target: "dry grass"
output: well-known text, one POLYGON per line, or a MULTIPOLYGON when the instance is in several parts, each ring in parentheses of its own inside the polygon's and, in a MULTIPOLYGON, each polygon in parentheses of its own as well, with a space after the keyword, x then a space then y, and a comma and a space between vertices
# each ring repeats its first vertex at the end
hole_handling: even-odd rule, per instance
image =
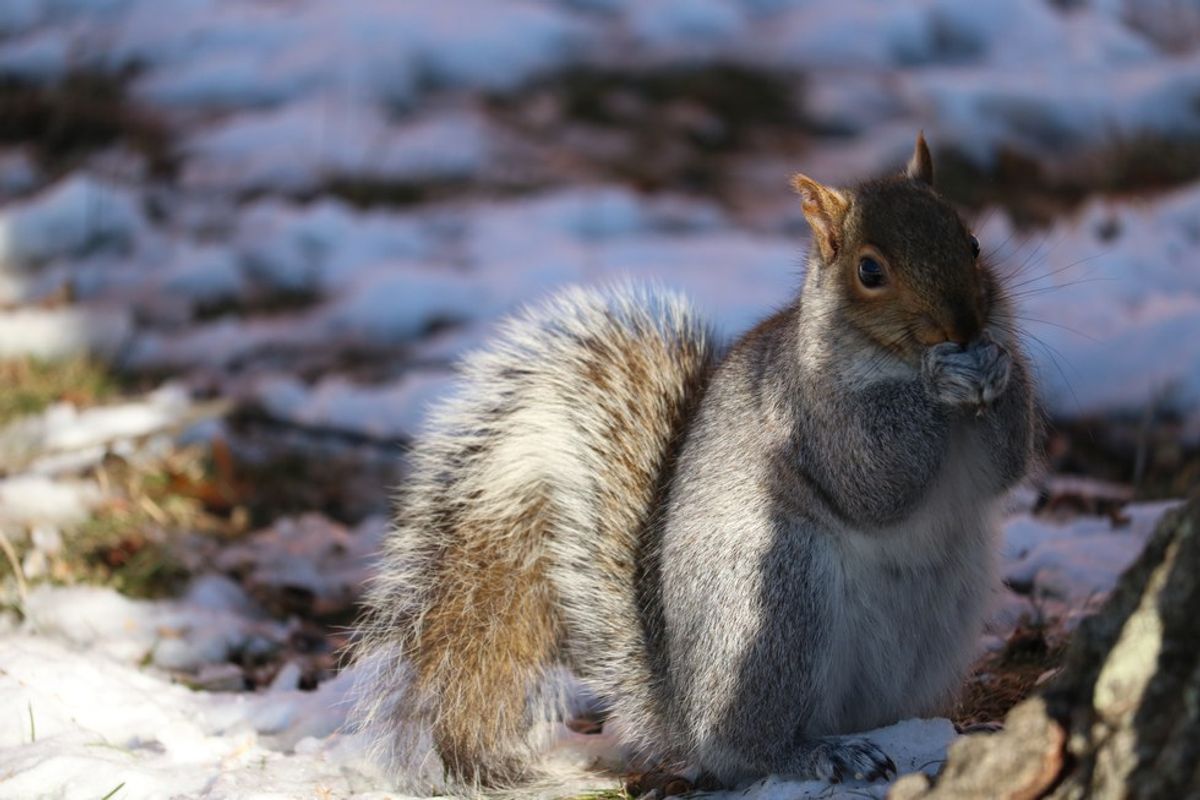
MULTIPOLYGON (((162 457, 134 463, 117 456, 110 456, 92 472, 106 496, 85 522, 62 531, 62 548, 47 556, 46 577, 58 584, 88 583, 112 586, 126 595, 138 597, 168 596, 178 589, 189 575, 177 546, 182 536, 195 534, 236 537, 247 528, 246 514, 235 508, 231 513, 221 513, 224 500, 211 452, 206 447, 194 446, 170 452, 162 457)), ((29 549, 28 541, 18 543, 18 554, 29 549)))
POLYGON ((181 535, 195 533, 231 537, 239 535, 247 529, 247 515, 229 502, 230 492, 225 489, 209 447, 193 446, 170 452, 160 458, 136 464, 112 455, 95 471, 97 479, 107 490, 108 498, 81 527, 65 533, 58 579, 105 584, 131 596, 166 596, 176 590, 189 575, 176 549, 181 535))
POLYGON ((53 403, 67 401, 79 407, 92 406, 110 399, 119 393, 120 387, 116 379, 104 367, 92 360, 80 357, 58 362, 46 362, 30 358, 21 358, 0 360, 0 427, 20 417, 40 412, 53 403))
MULTIPOLYGON (((196 527, 204 510, 201 501, 178 493, 171 477, 192 472, 200 462, 196 452, 174 453, 136 465, 112 455, 94 470, 93 477, 106 491, 106 499, 85 522, 62 532, 62 547, 45 559, 44 574, 52 581, 62 583, 87 582, 109 584, 136 596, 163 594, 175 585, 181 572, 166 545, 171 530, 196 527)), ((25 358, 0 360, 0 426, 37 413, 58 402, 68 402, 78 407, 97 406, 120 395, 122 386, 106 368, 92 360, 80 357, 54 362, 25 358)), ((23 558, 32 546, 28 536, 9 536, 15 560, 23 558)), ((2 560, 0 571, 13 571, 13 559, 2 560)))
POLYGON ((1031 695, 1040 682, 1061 665, 1066 643, 1065 638, 1055 624, 1024 619, 1009 637, 1002 649, 981 659, 976 664, 951 717, 959 729, 978 724, 1000 722, 1012 707, 1031 695))

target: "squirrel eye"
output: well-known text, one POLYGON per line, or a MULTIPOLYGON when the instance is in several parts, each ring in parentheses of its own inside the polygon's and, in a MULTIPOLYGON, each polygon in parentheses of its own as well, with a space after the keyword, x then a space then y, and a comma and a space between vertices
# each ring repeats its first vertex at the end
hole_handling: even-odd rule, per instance
POLYGON ((858 278, 860 282, 865 288, 872 289, 878 288, 882 286, 886 283, 886 275, 883 268, 876 259, 869 256, 865 256, 860 259, 858 267, 858 278))
POLYGON ((980 245, 978 240, 973 234, 970 239, 972 249, 973 257, 978 257, 980 253, 980 245))

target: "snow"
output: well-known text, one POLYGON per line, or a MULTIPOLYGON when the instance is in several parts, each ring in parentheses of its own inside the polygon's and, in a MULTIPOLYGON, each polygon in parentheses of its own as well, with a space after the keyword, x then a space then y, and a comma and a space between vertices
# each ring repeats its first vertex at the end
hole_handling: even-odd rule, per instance
POLYGON ((1179 267, 1186 262, 1200 232, 1200 190, 1193 188, 1174 193, 1152 203, 1129 205, 1098 201, 1091 204, 1075 219, 1061 222, 1035 242, 1004 250, 1002 244, 1011 232, 1002 220, 985 227, 979 237, 985 248, 1000 246, 1000 271, 1014 273, 1010 281, 1020 305, 1018 322, 1038 339, 1030 342, 1043 398, 1053 411, 1064 416, 1083 416, 1109 412, 1137 413, 1148 404, 1163 404, 1186 413, 1200 400, 1200 338, 1194 334, 1200 314, 1200 275, 1179 267))
POLYGON ((387 343, 414 339, 436 322, 459 321, 470 318, 489 305, 489 293, 485 287, 461 274, 417 268, 384 267, 359 274, 330 306, 326 323, 332 335, 349 336, 367 343, 387 343))
POLYGON ((36 528, 40 525, 62 525, 80 521, 86 518, 88 511, 100 500, 100 492, 93 483, 81 481, 55 481, 44 476, 24 474, 0 479, 0 527, 11 529, 26 527, 36 528))
POLYGON ((18 150, 0 155, 0 195, 18 195, 26 192, 36 187, 38 180, 38 168, 26 152, 18 150))
POLYGON ((74 9, 77 15, 73 56, 77 63, 102 63, 116 68, 137 63, 151 67, 137 88, 144 97, 158 104, 182 107, 249 107, 278 104, 338 92, 403 104, 411 103, 423 86, 465 86, 492 89, 509 88, 575 57, 585 34, 570 16, 541 4, 516 0, 498 6, 485 0, 460 0, 451 8, 436 0, 413 0, 400 7, 376 0, 348 9, 312 1, 281 5, 263 2, 211 4, 197 0, 165 4, 150 0, 128 0, 106 14, 111 28, 96 25, 97 9, 74 9))
MULTIPOLYGON (((50 785, 70 794, 124 784, 123 797, 196 796, 284 796, 318 786, 348 797, 382 796, 384 783, 364 757, 363 743, 336 731, 343 717, 349 673, 308 694, 283 685, 252 696, 189 690, 169 682, 157 669, 134 666, 135 650, 102 654, 79 649, 112 625, 59 631, 44 621, 38 635, 10 636, 0 660, 0 703, 17 712, 0 720, 0 743, 9 777, 0 784, 0 797, 26 797, 50 785)), ((955 733, 946 720, 910 721, 870 734, 904 770, 935 767, 955 733)), ((747 797, 809 796, 825 786, 773 781, 752 788, 747 797)), ((118 623, 126 624, 142 610, 93 595, 88 601, 118 623)), ((849 786, 845 788, 882 797, 884 786, 849 786)), ((48 618, 53 610, 43 603, 38 607, 39 619, 48 618)))
POLYGON ((194 186, 238 186, 247 191, 267 187, 292 192, 312 191, 327 181, 360 179, 415 183, 466 178, 489 164, 489 133, 482 117, 463 110, 447 111, 400 126, 393 125, 381 110, 326 97, 267 110, 244 113, 199 135, 187 148, 191 157, 184 180, 194 186))
POLYGON ((344 698, 345 680, 325 683, 316 694, 284 689, 255 697, 194 692, 119 658, 85 655, 67 639, 26 635, 10 638, 0 658, 0 705, 11 711, 0 722, 0 741, 7 773, 0 785, 0 798, 42 797, 49 787, 65 796, 90 795, 120 788, 121 798, 157 798, 167 796, 290 797, 319 788, 342 796, 367 797, 383 795, 368 789, 378 781, 350 744, 331 732, 336 725, 326 712, 315 722, 311 709, 334 707, 344 698), (285 743, 291 738, 308 742, 300 753, 285 743))
POLYGON ((39 18, 39 0, 12 0, 12 2, 6 3, 0 11, 0 32, 7 34, 17 33, 30 28, 39 18))
POLYGON ((423 223, 409 215, 380 212, 355 213, 347 204, 331 200, 323 200, 304 207, 269 201, 253 205, 242 215, 235 237, 235 249, 242 271, 251 282, 288 290, 320 290, 337 286, 361 267, 399 261, 420 261, 432 256, 437 236, 436 225, 423 223))
POLYGON ((215 303, 236 298, 248 291, 247 278, 242 272, 237 256, 225 248, 212 245, 188 243, 176 250, 160 276, 161 287, 155 294, 186 298, 195 303, 215 303))
POLYGON ((93 452, 97 460, 109 447, 120 449, 123 442, 157 433, 173 426, 182 426, 193 407, 189 396, 180 386, 167 384, 161 387, 141 400, 82 409, 66 402, 53 404, 39 414, 23 417, 0 430, 0 462, 6 466, 37 469, 37 462, 25 463, 32 457, 52 465, 56 456, 93 452))
POLYGON ((278 377, 262 381, 253 394, 274 416, 300 424, 337 429, 383 440, 409 438, 417 433, 428 409, 436 399, 446 396, 454 380, 450 373, 438 371, 423 371, 394 382, 378 385, 359 385, 338 377, 324 379, 314 387, 307 387, 290 378, 278 377))
POLYGON ((85 176, 72 176, 29 201, 8 206, 0 214, 0 271, 28 269, 58 257, 83 254, 97 247, 127 247, 143 223, 136 198, 127 191, 107 185, 85 176))
MULTIPOLYGON (((53 4, 54 15, 71 36, 70 50, 37 23, 49 15, 51 6, 24 1, 6 9, 0 28, 18 34, 0 55, 9 70, 49 79, 78 64, 144 67, 136 91, 153 104, 176 109, 245 109, 248 114, 217 122, 204 147, 242 149, 264 140, 284 142, 274 166, 253 162, 264 178, 287 170, 282 154, 297 149, 329 159, 362 158, 364 142, 389 153, 383 110, 416 108, 422 96, 435 89, 511 90, 542 74, 590 59, 605 61, 607 48, 620 41, 622 58, 654 62, 728 61, 823 73, 896 73, 906 106, 941 136, 985 160, 1002 144, 1063 148, 1143 129, 1196 128, 1192 105, 1197 79, 1193 61, 1160 52, 1142 32, 1129 28, 1122 8, 1062 13, 1042 0, 964 4, 941 0, 886 6, 871 1, 738 3, 727 0, 600 3, 615 14, 580 14, 578 3, 509 2, 500 7, 482 0, 460 0, 451 7, 432 0, 393 5, 373 1, 347 9, 317 2, 216 4, 196 0, 168 5, 147 0, 127 0, 106 4, 53 4)), ((398 163, 412 163, 422 144, 419 135, 410 154, 398 163)))
POLYGON ((1106 518, 1083 518, 1060 524, 1027 514, 1016 515, 1007 521, 1002 554, 1005 560, 1004 580, 1011 585, 1027 587, 1032 596, 1060 601, 1073 610, 1084 610, 1090 602, 1102 598, 1115 587, 1115 580, 1139 555, 1162 513, 1178 504, 1169 501, 1134 505, 1125 509, 1130 521, 1118 526, 1106 518))
POLYGON ((49 309, 23 307, 12 310, 0 310, 0 357, 30 356, 50 360, 90 353, 102 357, 114 357, 131 336, 132 326, 129 314, 122 309, 69 307, 49 309))
MULTIPOLYGON (((872 741, 891 757, 900 774, 924 772, 932 777, 944 762, 947 747, 958 736, 953 725, 946 719, 908 720, 889 727, 863 733, 862 737, 872 741)), ((789 781, 776 777, 769 777, 738 791, 715 792, 708 796, 730 800, 737 798, 751 798, 755 800, 850 800, 857 798, 885 798, 890 784, 882 782, 869 783, 852 780, 832 785, 822 781, 789 781)))
POLYGON ((984 164, 990 163, 1003 144, 1023 152, 1066 155, 1099 141, 1122 141, 1142 134, 1195 135, 1200 131, 1200 120, 1189 104, 1200 88, 1200 59, 1183 59, 1165 71, 1161 64, 1135 65, 1119 69, 1106 68, 1098 78, 1096 66, 1084 62, 1045 72, 1008 71, 997 74, 990 70, 987 83, 959 73, 926 76, 914 89, 943 140, 955 144, 984 164))
POLYGON ((724 43, 742 33, 745 28, 745 18, 736 5, 718 0, 650 0, 629 5, 627 13, 629 26, 637 42, 648 48, 678 50, 694 54, 703 53, 707 45, 724 43))

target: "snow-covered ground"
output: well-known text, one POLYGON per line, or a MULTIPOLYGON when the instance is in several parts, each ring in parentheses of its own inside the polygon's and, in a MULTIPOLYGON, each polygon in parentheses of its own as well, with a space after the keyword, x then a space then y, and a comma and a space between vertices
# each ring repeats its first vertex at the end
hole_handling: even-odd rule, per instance
MULTIPOLYGON (((807 232, 786 181, 793 171, 846 183, 898 166, 917 131, 985 177, 1015 160, 1036 165, 1030 179, 1105 190, 1053 212, 1046 227, 1030 230, 1001 207, 984 206, 974 223, 983 248, 1015 293, 1048 414, 1058 420, 1176 416, 1191 443, 1200 442, 1200 229, 1200 144, 1200 6, 1191 0, 926 0, 898 5, 864 0, 367 0, 350 4, 303 0, 6 0, 0 3, 0 112, 9 86, 49 89, 82 74, 115 75, 134 120, 153 119, 169 141, 166 171, 134 136, 61 158, 0 131, 0 359, 25 354, 53 360, 86 352, 132 374, 172 380, 144 399, 87 411, 63 403, 0 431, 0 532, 28 541, 21 612, 0 617, 0 797, 394 797, 353 736, 340 732, 351 673, 314 683, 294 640, 307 635, 303 615, 352 604, 385 523, 376 515, 346 526, 319 514, 280 518, 235 545, 192 551, 190 589, 177 599, 132 601, 107 588, 51 587, 44 582, 66 530, 104 503, 112 489, 88 472, 105 457, 233 434, 201 408, 212 396, 288 428, 377 443, 389 457, 451 383, 453 358, 482 341, 499 317, 559 286, 635 278, 685 290, 730 337, 787 300, 798 285, 807 232), (732 122, 695 102, 651 102, 619 88, 586 113, 626 120, 649 115, 692 144, 651 146, 625 128, 590 124, 567 106, 580 74, 650 76, 735 68, 776 81, 798 107, 795 133, 749 136, 725 152, 693 144, 727 139, 732 122), (1145 195, 1106 181, 1112 157, 1158 147, 1176 179, 1145 195), (723 175, 711 191, 644 177, 697 153, 723 175), (241 659, 274 658, 269 686, 243 692, 241 659)), ((1108 517, 1035 513, 1026 498, 1005 521, 1005 580, 985 647, 997 644, 1026 612, 1077 621, 1137 554, 1164 505, 1134 504, 1123 527, 1108 517)), ((935 770, 953 729, 946 720, 903 723, 877 737, 902 767, 935 770)), ((838 789, 766 781, 746 797, 882 796, 883 786, 838 789)))
MULTIPOLYGON (((366 743, 342 730, 354 677, 351 669, 309 691, 300 690, 301 667, 286 662, 264 691, 242 692, 242 672, 234 664, 244 653, 279 650, 297 622, 272 619, 239 584, 215 572, 197 577, 182 598, 159 601, 134 601, 103 587, 37 588, 24 600, 24 620, 0 619, 0 780, 0 798, 87 796, 122 786, 120 797, 395 797, 390 783, 368 759, 366 743)), ((1134 558, 1168 503, 1131 506, 1129 525, 1119 528, 1090 519, 1055 525, 1019 512, 1005 525, 1003 551, 1005 579, 1023 584, 1023 597, 1005 590, 996 603, 995 629, 1007 632, 1020 616, 1051 603, 1073 610, 1102 597, 1134 558)), ((383 521, 369 521, 352 534, 320 517, 282 521, 241 548, 223 553, 220 569, 247 560, 253 563, 257 581, 308 585, 317 597, 335 596, 363 579, 363 552, 377 543, 383 521)), ((869 734, 904 771, 936 771, 955 732, 949 720, 912 721, 869 734)), ((766 781, 730 798, 883 797, 885 785, 848 785, 832 791, 827 784, 766 781)), ((610 743, 560 729, 560 755, 573 761, 613 753, 610 743)), ((612 781, 594 780, 592 787, 613 786, 612 781)))

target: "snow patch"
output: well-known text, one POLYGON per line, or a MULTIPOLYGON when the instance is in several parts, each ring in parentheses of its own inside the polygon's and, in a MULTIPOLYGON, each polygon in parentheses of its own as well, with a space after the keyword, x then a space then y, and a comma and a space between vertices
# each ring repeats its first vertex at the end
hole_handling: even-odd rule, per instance
POLYGON ((56 184, 30 200, 11 204, 0 211, 0 271, 25 270, 58 257, 82 255, 98 247, 128 247, 145 224, 136 198, 131 192, 101 183, 86 176, 76 175, 56 184))
POLYGON ((30 356, 45 360, 52 360, 88 354, 106 358, 113 358, 131 337, 133 326, 128 312, 122 309, 67 307, 49 309, 22 307, 12 310, 0 310, 0 357, 7 358, 30 356))
POLYGON ((259 112, 245 112, 194 137, 188 147, 190 157, 183 181, 195 188, 239 188, 246 190, 269 188, 295 193, 318 189, 328 182, 362 180, 408 184, 466 179, 489 163, 490 141, 493 137, 481 116, 465 111, 444 112, 400 124, 374 108, 328 96, 259 112))

